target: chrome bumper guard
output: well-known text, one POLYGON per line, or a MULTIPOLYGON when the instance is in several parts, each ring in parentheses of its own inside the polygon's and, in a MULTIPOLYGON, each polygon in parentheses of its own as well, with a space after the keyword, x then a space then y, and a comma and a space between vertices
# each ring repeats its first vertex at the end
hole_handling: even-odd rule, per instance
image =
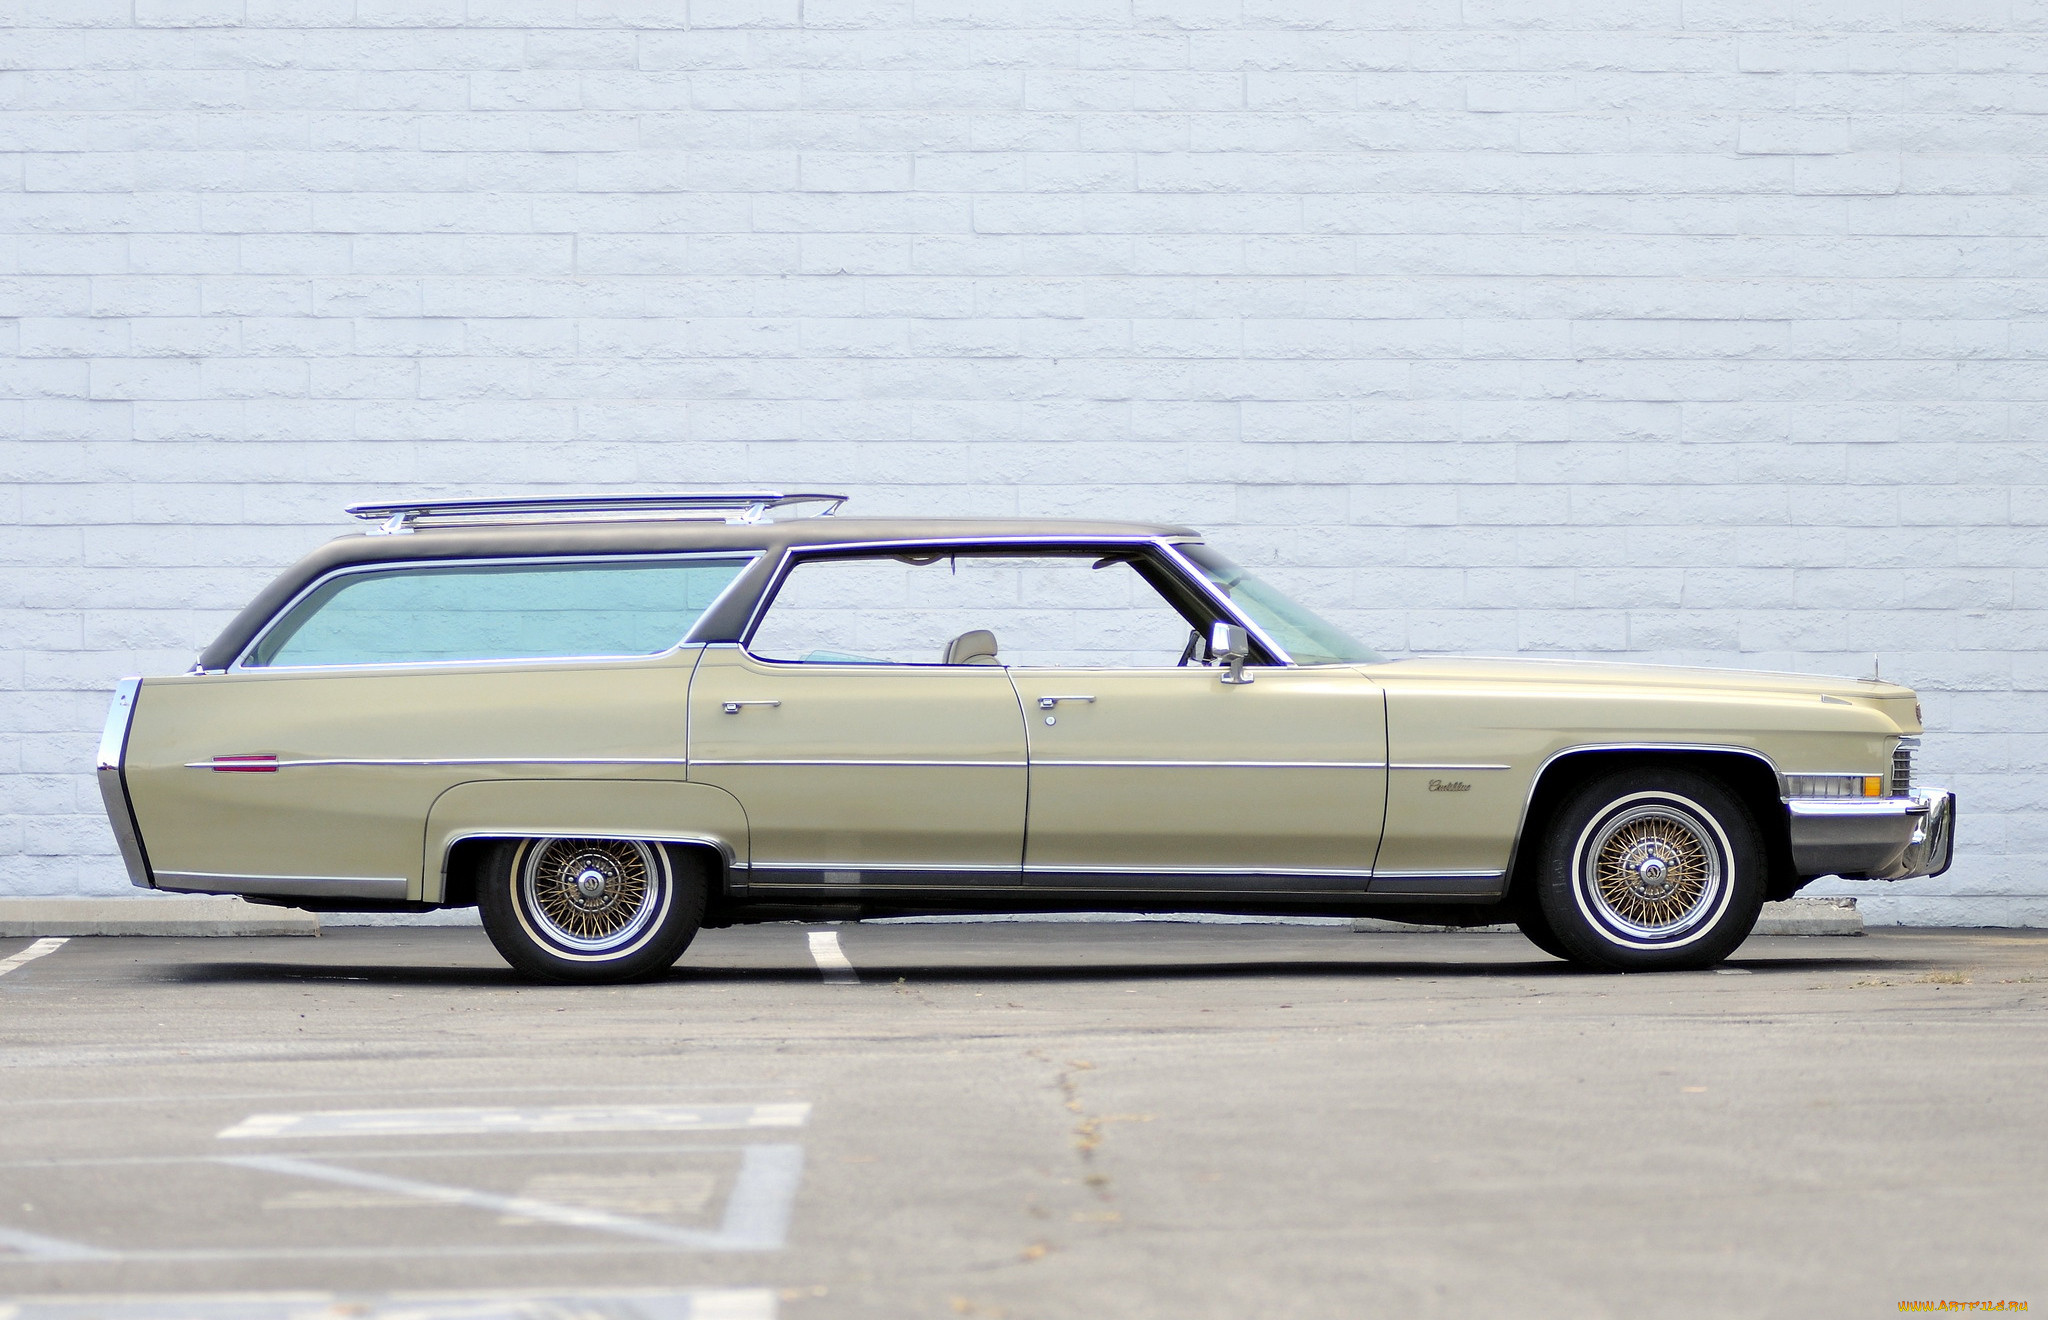
POLYGON ((103 730, 97 756, 96 773, 111 828, 133 884, 142 888, 155 888, 125 781, 124 763, 128 738, 142 679, 125 677, 118 683, 103 730))
POLYGON ((1803 877, 1837 875, 1852 879, 1894 880, 1941 875, 1949 868, 1953 855, 1955 798, 1948 790, 1929 788, 1901 797, 1861 800, 1787 799, 1790 822, 1790 842, 1796 872, 1803 877))

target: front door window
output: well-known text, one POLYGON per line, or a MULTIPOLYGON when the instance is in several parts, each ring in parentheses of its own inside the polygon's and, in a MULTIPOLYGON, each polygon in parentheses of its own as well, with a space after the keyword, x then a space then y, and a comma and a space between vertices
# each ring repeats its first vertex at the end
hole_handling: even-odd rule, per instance
POLYGON ((754 656, 787 663, 858 665, 1093 667, 1174 666, 1186 652, 1193 625, 1142 576, 1137 559, 1096 551, 1033 555, 922 550, 883 556, 832 557, 801 560, 790 570, 747 648, 754 656))

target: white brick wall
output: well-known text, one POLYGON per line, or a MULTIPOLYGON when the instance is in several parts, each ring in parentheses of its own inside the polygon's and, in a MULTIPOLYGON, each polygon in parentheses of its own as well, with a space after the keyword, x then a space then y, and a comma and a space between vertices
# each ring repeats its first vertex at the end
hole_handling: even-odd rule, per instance
POLYGON ((1868 673, 1873 659, 1926 693, 1929 774, 1962 790, 1962 857, 1951 874, 1866 906, 1881 920, 2048 923, 2048 162, 2048 5, 2039 0, 434 0, 6 0, 0 58, 0 314, 11 352, 0 367, 0 893, 116 893, 121 878, 86 769, 112 677, 179 667, 276 568, 340 529, 339 504, 394 492, 791 482, 850 488, 860 510, 1125 514, 1202 524, 1390 649, 1567 654, 1868 673))

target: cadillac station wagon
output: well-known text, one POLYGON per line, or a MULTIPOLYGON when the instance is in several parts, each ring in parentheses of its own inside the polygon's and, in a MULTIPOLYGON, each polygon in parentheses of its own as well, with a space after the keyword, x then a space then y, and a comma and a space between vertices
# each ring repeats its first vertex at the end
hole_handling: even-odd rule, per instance
POLYGON ((1097 910, 1370 915, 1431 924, 1515 923, 1540 949, 1595 969, 1692 969, 1725 958, 1750 932, 1762 906, 1826 875, 1880 880, 1941 873, 1953 850, 1953 795, 1912 781, 1921 715, 1912 690, 1867 679, 1561 661, 1383 657, 1183 527, 1110 522, 843 517, 841 496, 728 493, 411 502, 351 509, 379 526, 329 543, 275 579, 181 675, 122 680, 105 728, 98 778, 134 884, 327 911, 416 911, 474 905, 502 956, 530 976, 599 983, 659 975, 705 925, 936 912, 1097 910))

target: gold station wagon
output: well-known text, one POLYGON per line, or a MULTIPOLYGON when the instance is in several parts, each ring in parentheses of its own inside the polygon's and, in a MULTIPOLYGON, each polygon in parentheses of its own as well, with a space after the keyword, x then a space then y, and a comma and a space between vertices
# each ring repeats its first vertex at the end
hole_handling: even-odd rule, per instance
POLYGON ((350 509, 381 527, 333 541, 282 574, 181 675, 121 682, 98 758, 104 799, 134 884, 327 911, 414 911, 475 905, 502 956, 526 974, 582 982, 655 976, 707 925, 952 911, 1152 910, 1376 916, 1432 924, 1516 923, 1540 949, 1594 968, 1691 969, 1723 959, 1749 934, 1761 907, 1826 874, 1881 880, 1942 873, 1952 855, 1953 795, 1910 778, 1922 724, 1913 691, 1880 681, 1561 661, 1384 658, 1179 527, 1056 520, 862 519, 834 516, 843 496, 730 493, 416 502, 350 509))

